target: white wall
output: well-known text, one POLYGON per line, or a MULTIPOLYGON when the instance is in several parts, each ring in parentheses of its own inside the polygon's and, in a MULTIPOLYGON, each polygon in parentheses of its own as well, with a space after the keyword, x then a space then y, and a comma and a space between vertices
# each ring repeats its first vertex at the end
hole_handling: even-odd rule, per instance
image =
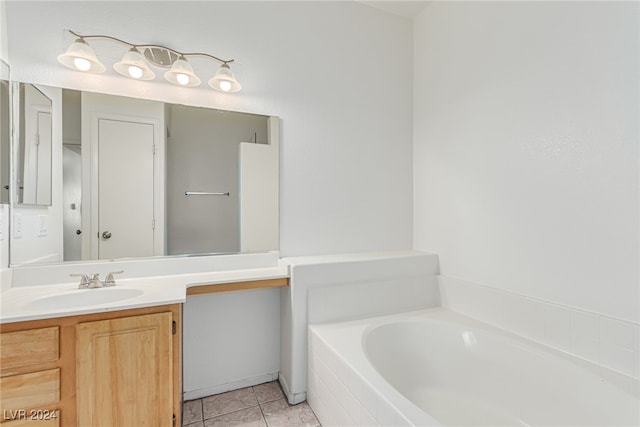
POLYGON ((247 292, 233 292, 189 297, 184 307, 183 336, 184 347, 183 358, 184 371, 183 387, 186 400, 198 398, 277 379, 280 368, 280 289, 265 289, 247 292))
POLYGON ((414 168, 415 172, 414 247, 439 254, 441 274, 632 321, 639 321, 639 187, 638 148, 639 4, 634 2, 433 2, 416 18, 414 32, 414 168))
POLYGON ((8 33, 7 29, 6 8, 6 0, 0 0, 0 59, 1 59, 8 63, 9 62, 8 47, 8 33))

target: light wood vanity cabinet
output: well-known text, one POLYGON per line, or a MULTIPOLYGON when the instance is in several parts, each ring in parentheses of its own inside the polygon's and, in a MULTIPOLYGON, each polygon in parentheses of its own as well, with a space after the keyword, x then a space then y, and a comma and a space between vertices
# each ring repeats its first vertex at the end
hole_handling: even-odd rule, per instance
POLYGON ((172 372, 172 317, 171 312, 83 323, 77 325, 77 412, 79 425, 102 426, 106 427, 131 425, 133 420, 137 420, 135 426, 170 427, 173 423, 173 413, 172 402, 173 392, 171 370, 172 372))
POLYGON ((181 367, 180 354, 181 306, 177 304, 164 306, 5 324, 0 325, 0 383, 1 427, 19 427, 149 426, 158 427, 180 425, 181 405, 181 367))

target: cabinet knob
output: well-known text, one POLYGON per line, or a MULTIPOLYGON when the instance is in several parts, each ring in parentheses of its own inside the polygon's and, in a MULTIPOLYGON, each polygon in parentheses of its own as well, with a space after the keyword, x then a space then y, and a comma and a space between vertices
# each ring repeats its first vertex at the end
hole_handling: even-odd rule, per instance
POLYGON ((102 233, 102 237, 105 239, 110 239, 112 235, 110 231, 105 231, 102 233))

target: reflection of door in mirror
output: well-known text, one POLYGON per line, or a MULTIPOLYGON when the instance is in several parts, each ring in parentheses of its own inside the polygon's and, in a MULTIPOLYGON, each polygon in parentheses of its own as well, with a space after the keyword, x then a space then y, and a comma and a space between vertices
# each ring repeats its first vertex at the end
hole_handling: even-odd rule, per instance
POLYGON ((109 259, 127 257, 143 257, 164 254, 163 204, 164 184, 162 172, 164 144, 163 124, 164 120, 164 104, 157 102, 83 92, 81 101, 82 119, 82 132, 83 182, 81 206, 91 208, 81 210, 82 223, 87 230, 82 230, 82 259, 109 259))
POLYGON ((18 175, 18 199, 20 203, 30 205, 51 206, 52 131, 51 102, 48 98, 32 85, 20 85, 21 98, 20 103, 21 107, 20 126, 20 156, 18 164, 22 169, 18 175))
POLYGON ((153 124, 120 120, 112 120, 101 118, 98 122, 97 142, 99 155, 98 164, 98 190, 97 209, 98 231, 97 235, 98 249, 98 259, 106 259, 124 257, 142 257, 154 255, 154 166, 154 133, 153 124))

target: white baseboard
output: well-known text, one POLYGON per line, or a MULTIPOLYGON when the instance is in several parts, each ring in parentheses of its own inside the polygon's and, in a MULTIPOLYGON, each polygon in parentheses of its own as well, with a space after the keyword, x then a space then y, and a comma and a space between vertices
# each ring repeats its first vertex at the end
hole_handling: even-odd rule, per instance
POLYGON ((306 392, 300 393, 290 393, 290 389, 284 376, 280 375, 279 377, 279 381, 289 404, 294 405, 302 402, 306 400, 307 396, 306 392))
POLYGON ((273 381, 278 379, 278 372, 270 373, 244 379, 227 383, 194 390, 184 391, 183 397, 185 401, 197 399, 225 392, 273 381))

